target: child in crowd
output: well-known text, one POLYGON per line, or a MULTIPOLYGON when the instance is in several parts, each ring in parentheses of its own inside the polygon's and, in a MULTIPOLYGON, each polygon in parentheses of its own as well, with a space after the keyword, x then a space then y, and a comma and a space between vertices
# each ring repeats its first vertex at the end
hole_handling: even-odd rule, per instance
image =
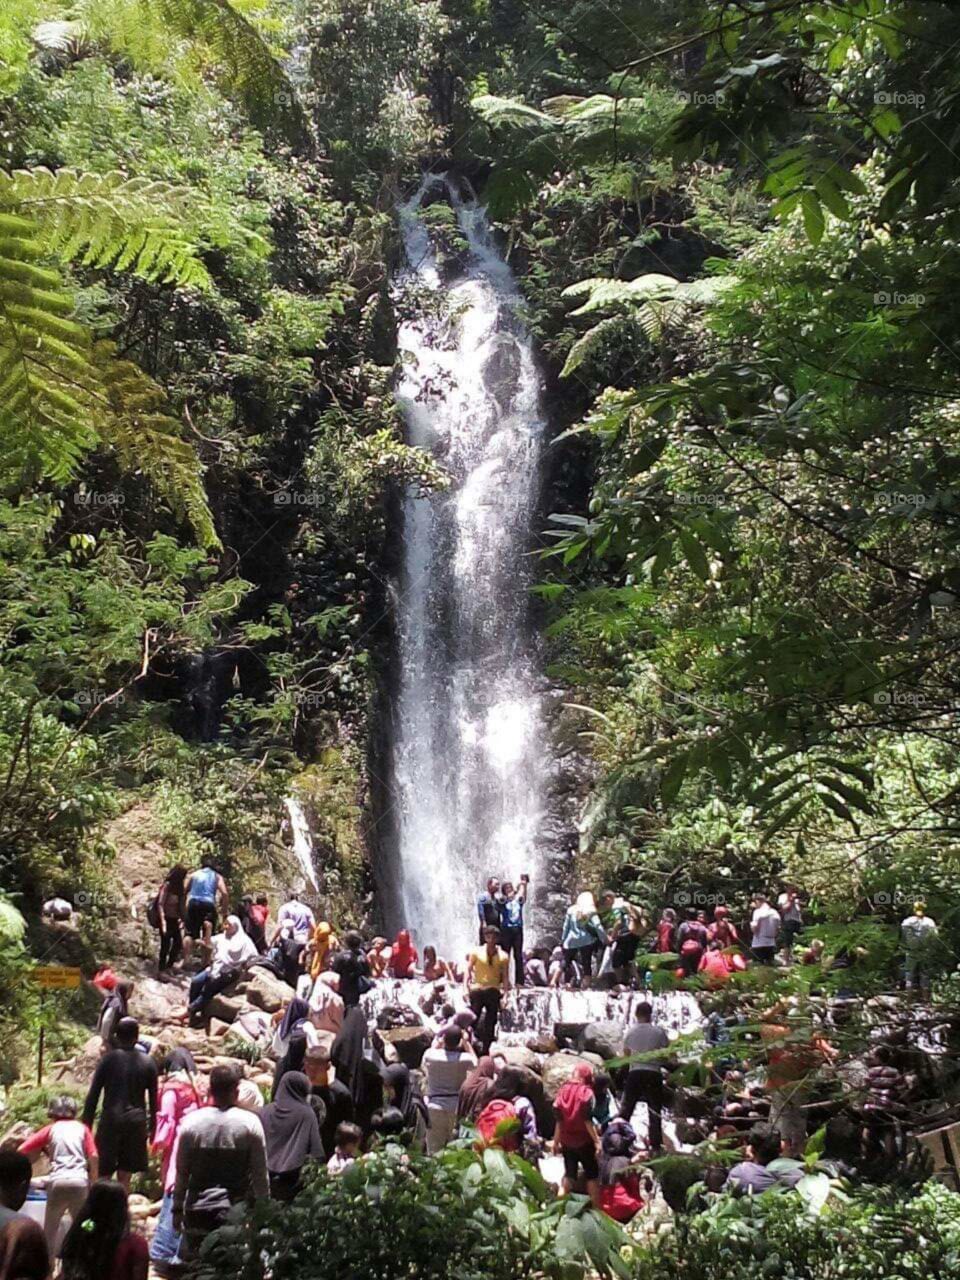
POLYGON ((327 1168, 330 1173, 340 1173, 352 1165, 358 1157, 362 1140, 362 1133, 360 1128, 355 1124, 348 1122, 342 1122, 337 1127, 335 1135, 335 1149, 327 1164, 327 1168))
POLYGON ((94 1138, 89 1127, 77 1119, 77 1104, 74 1098, 65 1095, 52 1100, 48 1109, 49 1124, 28 1137, 19 1147, 20 1153, 33 1158, 45 1153, 49 1160, 44 1230, 51 1256, 55 1255, 64 1218, 69 1227, 78 1216, 87 1197, 90 1185, 98 1176, 98 1154, 94 1138))

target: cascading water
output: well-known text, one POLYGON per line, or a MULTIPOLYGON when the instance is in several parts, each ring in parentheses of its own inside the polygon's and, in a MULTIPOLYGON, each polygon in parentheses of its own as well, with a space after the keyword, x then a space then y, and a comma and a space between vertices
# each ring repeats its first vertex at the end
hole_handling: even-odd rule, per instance
POLYGON ((476 941, 474 899, 490 873, 515 878, 524 871, 541 883, 538 833, 544 809, 544 743, 540 686, 527 617, 530 581, 529 554, 545 423, 532 345, 517 316, 519 297, 513 275, 493 244, 481 206, 461 198, 451 181, 432 174, 400 212, 408 266, 397 281, 397 306, 411 314, 399 331, 402 371, 397 391, 410 442, 432 452, 451 478, 450 490, 425 496, 408 494, 403 509, 403 556, 397 595, 399 686, 395 703, 390 780, 398 847, 385 902, 389 925, 410 927, 419 946, 431 942, 456 960, 476 941), (445 285, 423 216, 424 198, 439 186, 452 207, 468 252, 462 275, 445 285))
POLYGON ((314 845, 307 816, 299 802, 293 797, 287 797, 284 803, 287 812, 294 854, 307 882, 315 891, 318 885, 314 860, 314 845))

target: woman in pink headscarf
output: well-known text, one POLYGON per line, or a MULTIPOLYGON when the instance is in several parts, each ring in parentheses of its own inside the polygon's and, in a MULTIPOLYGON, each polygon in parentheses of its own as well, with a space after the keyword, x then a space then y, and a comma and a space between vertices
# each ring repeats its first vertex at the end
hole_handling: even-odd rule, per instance
POLYGON ((389 975, 394 978, 401 979, 414 977, 414 970, 418 960, 418 953, 412 943, 409 931, 405 929, 399 931, 391 949, 391 955, 388 964, 389 975))
POLYGON ((563 1192, 569 1195, 574 1189, 582 1166, 588 1193, 595 1207, 600 1206, 599 1166, 600 1137, 591 1118, 594 1104, 593 1072, 588 1062, 578 1062, 574 1069, 573 1077, 560 1088, 553 1105, 556 1122, 553 1150, 562 1155, 564 1163, 563 1192))

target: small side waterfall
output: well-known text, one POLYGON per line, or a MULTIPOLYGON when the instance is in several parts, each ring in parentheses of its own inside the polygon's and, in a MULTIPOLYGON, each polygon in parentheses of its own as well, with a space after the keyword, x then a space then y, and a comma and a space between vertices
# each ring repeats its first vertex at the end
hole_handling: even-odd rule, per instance
POLYGON ((307 817, 299 801, 293 797, 287 797, 284 802, 290 826, 293 850, 308 885, 316 891, 318 887, 314 858, 314 844, 307 817))
POLYGON ((517 284, 491 238, 482 207, 461 198, 449 180, 431 174, 400 212, 408 265, 395 286, 399 311, 408 317, 399 330, 402 371, 397 393, 412 443, 432 451, 452 479, 449 491, 426 496, 409 495, 404 503, 402 568, 397 594, 399 688, 394 707, 390 788, 399 848, 384 897, 389 926, 409 926, 419 947, 433 942, 443 954, 460 960, 476 940, 474 902, 488 875, 532 877, 534 892, 543 885, 539 832, 544 806, 544 743, 540 683, 528 619, 531 521, 536 502, 539 458, 545 424, 532 345, 518 318, 517 284), (438 185, 455 213, 457 233, 466 246, 462 275, 445 285, 425 220, 424 200, 438 185))

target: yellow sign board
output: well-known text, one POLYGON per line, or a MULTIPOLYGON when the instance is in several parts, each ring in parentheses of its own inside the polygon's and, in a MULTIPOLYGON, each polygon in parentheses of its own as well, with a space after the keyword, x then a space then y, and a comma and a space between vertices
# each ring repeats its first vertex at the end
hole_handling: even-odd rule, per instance
POLYGON ((81 969, 76 967, 52 965, 50 966, 40 966, 32 970, 30 975, 32 982, 44 989, 75 989, 80 987, 81 981, 81 969))

